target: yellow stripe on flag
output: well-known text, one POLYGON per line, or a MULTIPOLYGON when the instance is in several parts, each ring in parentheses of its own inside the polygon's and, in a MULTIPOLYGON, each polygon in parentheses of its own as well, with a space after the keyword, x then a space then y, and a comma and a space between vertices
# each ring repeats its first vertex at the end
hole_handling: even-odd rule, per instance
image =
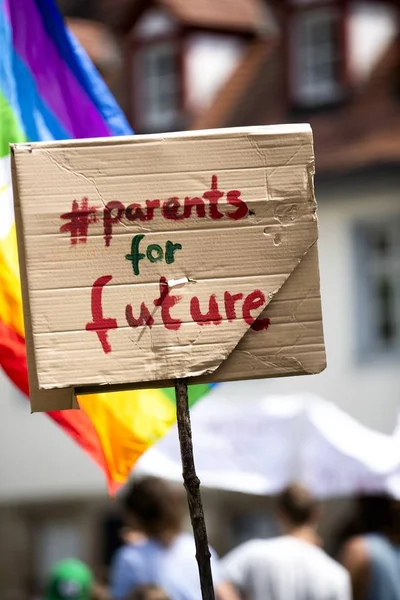
POLYGON ((19 334, 24 337, 24 331, 22 305, 18 259, 15 225, 14 223, 5 238, 0 238, 0 320, 19 334))
POLYGON ((88 416, 96 431, 103 449, 110 475, 113 481, 121 484, 125 482, 133 465, 143 452, 162 437, 169 429, 175 421, 175 405, 159 390, 137 390, 139 391, 99 394, 92 396, 79 396, 79 406, 88 416))

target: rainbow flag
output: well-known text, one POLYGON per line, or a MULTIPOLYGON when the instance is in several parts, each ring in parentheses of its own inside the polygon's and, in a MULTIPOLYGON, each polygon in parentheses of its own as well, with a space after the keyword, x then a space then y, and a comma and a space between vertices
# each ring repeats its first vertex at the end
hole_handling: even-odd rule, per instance
MULTIPOLYGON (((0 0, 0 282, 0 365, 8 376, 25 395, 29 396, 21 297, 11 185, 9 143, 42 140, 94 137, 132 134, 131 129, 109 91, 83 50, 66 28, 53 0, 0 0)), ((126 480, 134 464, 146 449, 164 435, 175 420, 174 390, 170 389, 92 395, 78 398, 81 410, 60 411, 47 414, 90 455, 105 472, 110 491, 116 491, 126 480)), ((189 400, 193 403, 209 391, 210 385, 192 386, 189 400)))

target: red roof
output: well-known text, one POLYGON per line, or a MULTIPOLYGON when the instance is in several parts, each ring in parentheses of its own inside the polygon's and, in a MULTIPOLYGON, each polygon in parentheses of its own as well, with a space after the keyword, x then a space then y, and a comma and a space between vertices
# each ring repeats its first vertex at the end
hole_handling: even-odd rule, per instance
POLYGON ((159 4, 170 10, 176 17, 184 23, 209 28, 217 28, 241 31, 256 31, 259 27, 262 16, 262 2, 259 0, 159 0, 159 4))
POLYGON ((267 17, 263 0, 103 0, 103 14, 106 20, 117 28, 124 29, 131 29, 139 15, 153 5, 157 5, 167 10, 179 20, 184 25, 201 28, 214 29, 245 33, 255 33, 266 23, 267 17))

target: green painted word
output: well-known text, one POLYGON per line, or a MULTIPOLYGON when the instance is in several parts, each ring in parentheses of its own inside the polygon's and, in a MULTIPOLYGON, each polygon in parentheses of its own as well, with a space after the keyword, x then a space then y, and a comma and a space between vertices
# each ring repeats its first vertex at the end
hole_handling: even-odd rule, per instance
POLYGON ((139 247, 141 242, 145 237, 144 233, 133 237, 131 244, 131 252, 125 256, 126 259, 132 262, 133 271, 135 275, 140 275, 139 266, 139 262, 147 258, 152 263, 159 262, 165 260, 166 264, 172 264, 175 259, 175 251, 182 249, 182 245, 178 243, 174 243, 168 240, 165 245, 165 250, 158 244, 148 244, 146 251, 140 252, 139 247))

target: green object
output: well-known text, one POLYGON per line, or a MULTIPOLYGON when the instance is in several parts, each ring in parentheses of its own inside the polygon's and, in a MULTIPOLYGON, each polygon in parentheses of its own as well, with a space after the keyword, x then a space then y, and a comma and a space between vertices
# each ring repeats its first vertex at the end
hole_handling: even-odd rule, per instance
POLYGON ((93 577, 89 568, 80 561, 73 559, 67 559, 57 563, 51 572, 49 581, 46 589, 45 600, 90 600, 93 581, 93 577))

